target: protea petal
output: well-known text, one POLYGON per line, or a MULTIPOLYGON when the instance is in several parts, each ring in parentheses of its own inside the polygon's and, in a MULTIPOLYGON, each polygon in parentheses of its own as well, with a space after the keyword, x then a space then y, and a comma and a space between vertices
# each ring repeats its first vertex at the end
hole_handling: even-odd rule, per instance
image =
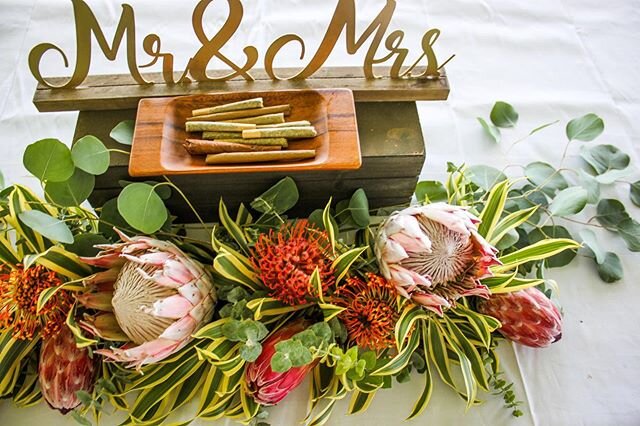
POLYGON ((113 310, 112 303, 113 291, 106 291, 108 292, 82 293, 75 296, 79 303, 80 303, 87 308, 110 312, 113 310))
POLYGON ((153 305, 152 311, 153 315, 166 318, 179 319, 189 314, 194 305, 191 302, 180 295, 174 295, 163 299, 157 300, 153 305))

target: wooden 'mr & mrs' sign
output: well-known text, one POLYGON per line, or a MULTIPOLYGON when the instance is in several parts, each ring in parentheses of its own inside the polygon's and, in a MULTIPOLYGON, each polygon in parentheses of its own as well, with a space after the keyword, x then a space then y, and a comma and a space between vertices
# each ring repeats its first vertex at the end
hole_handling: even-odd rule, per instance
POLYGON ((193 29, 200 46, 188 61, 183 72, 175 72, 174 54, 163 49, 160 37, 156 34, 148 34, 142 40, 142 49, 149 58, 148 63, 138 64, 136 52, 138 45, 133 7, 124 4, 113 39, 109 42, 93 12, 83 0, 72 0, 75 21, 76 41, 75 67, 70 78, 42 76, 40 63, 44 55, 51 51, 58 52, 68 68, 70 62, 64 51, 52 43, 42 43, 35 46, 29 54, 30 70, 39 83, 33 103, 42 111, 73 109, 105 109, 134 107, 140 97, 167 96, 216 90, 260 90, 295 88, 345 87, 352 89, 357 100, 425 100, 446 99, 449 89, 442 68, 453 56, 442 62, 438 61, 433 48, 440 35, 439 29, 429 29, 423 34, 420 53, 410 55, 409 49, 403 46, 404 32, 400 30, 387 31, 396 6, 395 0, 388 0, 377 15, 361 34, 356 34, 356 17, 355 0, 339 0, 326 32, 318 48, 307 61, 307 48, 304 40, 297 34, 287 34, 277 37, 265 51, 262 69, 256 69, 260 53, 254 45, 243 48, 244 61, 236 64, 221 51, 238 29, 243 17, 243 6, 241 0, 227 0, 229 11, 226 20, 220 29, 212 36, 206 34, 203 27, 203 16, 213 0, 201 0, 194 9, 192 19, 193 29), (89 77, 92 43, 94 38, 105 57, 113 62, 124 44, 130 75, 89 77), (354 54, 369 42, 362 68, 322 68, 344 32, 347 53, 354 54), (304 66, 297 69, 275 69, 274 63, 283 47, 289 44, 298 45, 304 66), (213 59, 220 60, 229 69, 213 73, 206 70, 213 59), (139 70, 161 64, 162 73, 143 73, 139 70), (63 90, 76 88, 82 85, 83 91, 63 90))

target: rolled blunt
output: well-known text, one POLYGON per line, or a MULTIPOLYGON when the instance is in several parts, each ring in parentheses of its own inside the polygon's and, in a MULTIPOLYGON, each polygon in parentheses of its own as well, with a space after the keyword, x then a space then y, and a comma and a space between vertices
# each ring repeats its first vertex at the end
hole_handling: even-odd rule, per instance
POLYGON ((296 127, 274 128, 267 128, 243 130, 242 135, 243 139, 264 138, 281 137, 289 139, 294 139, 309 138, 317 136, 316 130, 310 126, 304 127, 296 127))
POLYGON ((187 118, 187 121, 220 121, 237 119, 279 113, 283 113, 286 117, 290 112, 290 105, 279 105, 275 106, 271 106, 267 107, 233 111, 196 116, 187 118))
POLYGON ((283 138, 256 138, 254 139, 233 139, 225 140, 231 142, 238 143, 254 145, 276 145, 281 146, 284 148, 288 147, 288 143, 287 139, 283 138))
POLYGON ((245 124, 237 123, 200 121, 202 122, 186 122, 185 127, 187 132, 209 131, 230 132, 236 132, 256 128, 256 124, 245 124))
POLYGON ((287 150, 283 151, 242 152, 226 153, 207 155, 205 162, 210 165, 217 164, 251 163, 275 161, 297 161, 315 157, 315 150, 287 150))
POLYGON ((195 116, 205 115, 215 113, 234 111, 247 109, 258 108, 263 108, 263 98, 255 98, 242 101, 234 102, 212 107, 196 109, 192 111, 192 115, 195 116))
POLYGON ((282 147, 278 145, 259 145, 241 144, 227 141, 209 140, 187 139, 183 145, 187 151, 192 155, 201 155, 222 153, 231 152, 242 152, 265 151, 277 151, 282 149, 282 147))

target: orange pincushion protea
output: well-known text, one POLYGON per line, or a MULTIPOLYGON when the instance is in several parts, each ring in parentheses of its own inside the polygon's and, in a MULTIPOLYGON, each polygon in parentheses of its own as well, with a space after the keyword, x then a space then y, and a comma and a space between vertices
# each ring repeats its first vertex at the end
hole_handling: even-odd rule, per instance
POLYGON ((349 342, 363 348, 375 350, 381 350, 395 345, 394 334, 394 329, 400 314, 397 301, 397 292, 394 285, 383 277, 370 273, 366 274, 367 281, 357 278, 350 278, 336 289, 332 300, 335 304, 346 308, 339 316, 347 330, 349 342))
POLYGON ((297 305, 309 302, 317 298, 310 286, 310 276, 318 267, 323 289, 328 289, 335 281, 331 261, 326 254, 326 248, 329 244, 326 233, 310 227, 306 220, 301 220, 293 224, 285 224, 277 231, 271 231, 267 234, 262 234, 256 242, 251 260, 261 279, 270 292, 270 296, 290 305, 297 305))
POLYGON ((55 273, 40 265, 32 266, 26 269, 19 265, 15 269, 0 275, 0 329, 12 330, 14 338, 24 340, 32 339, 38 332, 45 338, 55 335, 65 323, 66 317, 73 304, 73 299, 66 291, 60 291, 50 298, 38 313, 37 304, 40 294, 43 290, 61 285, 62 281, 55 273))

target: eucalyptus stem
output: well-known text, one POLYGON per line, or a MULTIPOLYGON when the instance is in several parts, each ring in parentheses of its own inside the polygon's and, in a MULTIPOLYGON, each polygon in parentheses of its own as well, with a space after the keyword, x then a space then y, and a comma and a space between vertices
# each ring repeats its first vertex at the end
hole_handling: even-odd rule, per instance
POLYGON ((128 151, 112 148, 113 149, 109 149, 106 151, 111 152, 120 153, 126 155, 130 155, 130 152, 128 151))
MULTIPOLYGON (((166 184, 175 189, 181 196, 192 211, 198 220, 201 225, 202 225, 206 232, 210 233, 211 232, 195 208, 186 196, 182 190, 178 187, 165 175, 162 177, 167 181, 166 184)), ((161 183, 155 186, 158 186, 166 183, 161 183)))

